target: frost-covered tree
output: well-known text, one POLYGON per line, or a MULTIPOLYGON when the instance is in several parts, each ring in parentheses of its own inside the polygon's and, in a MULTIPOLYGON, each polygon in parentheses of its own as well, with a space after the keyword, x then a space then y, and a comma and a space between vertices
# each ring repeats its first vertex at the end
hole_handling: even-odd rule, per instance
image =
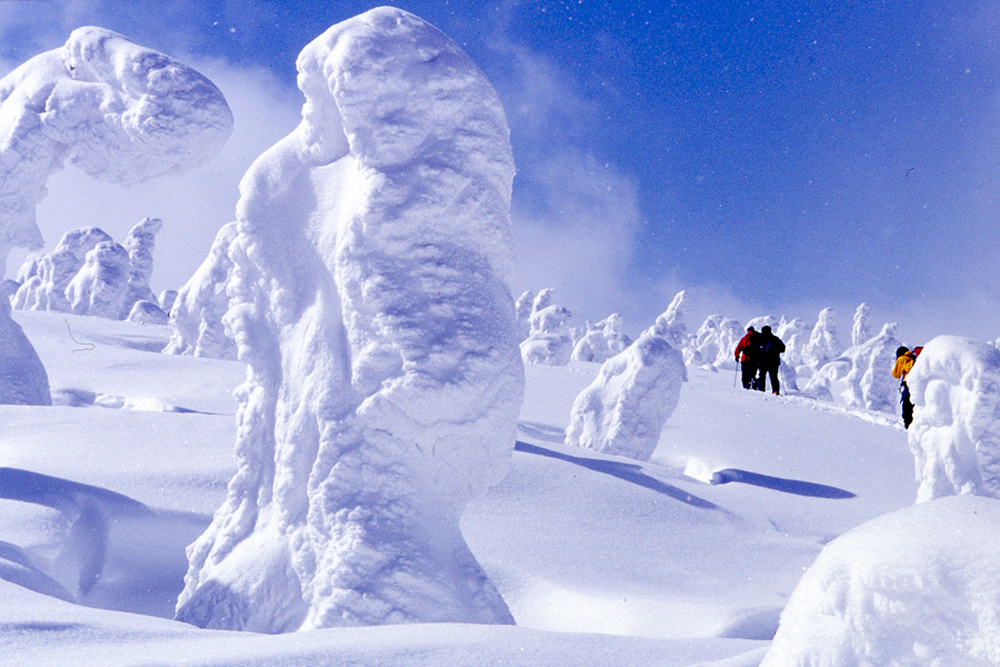
POLYGON ((808 342, 802 354, 804 363, 815 370, 837 358, 843 350, 837 335, 835 311, 831 308, 825 308, 819 314, 817 322, 813 328, 808 342))
POLYGON ((533 302, 532 312, 529 318, 529 336, 520 343, 521 356, 524 364, 565 365, 570 361, 574 345, 571 328, 572 314, 566 307, 553 303, 554 289, 547 288, 540 291, 533 302))
POLYGON ((740 340, 747 331, 739 321, 731 319, 724 319, 719 323, 718 338, 718 353, 713 365, 716 369, 733 370, 736 368, 735 354, 735 350, 740 340))
POLYGON ((574 401, 565 438, 565 444, 596 450, 608 454, 626 456, 647 462, 655 450, 664 424, 674 411, 678 403, 682 384, 688 378, 682 355, 671 346, 665 337, 657 334, 654 327, 645 332, 626 350, 604 362, 597 377, 574 401))
POLYGON ((18 309, 37 310, 52 310, 66 312, 70 311, 70 303, 65 293, 69 284, 85 263, 86 254, 99 243, 113 241, 112 237, 99 228, 93 227, 86 227, 67 231, 52 252, 26 261, 18 273, 25 277, 14 299, 14 307, 18 309))
POLYGON ((656 335, 663 337, 674 349, 679 350, 687 344, 687 329, 684 316, 687 308, 686 301, 686 292, 682 290, 675 295, 665 311, 658 316, 652 328, 656 335))
POLYGON ((221 93, 206 77, 177 61, 102 28, 84 27, 73 31, 64 46, 32 57, 0 80, 0 275, 4 274, 7 255, 13 247, 40 249, 44 243, 35 219, 35 206, 44 196, 46 179, 68 160, 96 179, 129 185, 203 164, 217 154, 232 130, 232 115, 221 93))
POLYGON ((164 350, 165 353, 222 359, 237 359, 236 342, 226 334, 223 318, 230 305, 226 287, 234 268, 233 262, 229 256, 229 249, 238 233, 237 222, 230 222, 220 228, 206 258, 177 294, 170 310, 171 338, 164 350))
POLYGON ((623 325, 623 319, 620 314, 614 313, 604 320, 595 324, 588 322, 586 334, 575 344, 571 358, 575 360, 602 363, 627 348, 633 341, 622 331, 623 325))
POLYGON ((238 390, 237 467, 225 502, 206 531, 189 549, 190 565, 176 617, 199 626, 273 632, 334 626, 421 622, 512 623, 511 614, 462 538, 458 520, 466 503, 506 473, 524 382, 510 282, 513 260, 509 207, 514 168, 504 111, 492 86, 457 45, 424 21, 401 10, 382 7, 335 25, 304 48, 297 61, 298 83, 306 98, 300 125, 255 161, 241 183, 226 322, 249 369, 247 382, 238 390))
POLYGON ((80 315, 94 316, 117 320, 122 318, 121 314, 128 291, 128 282, 130 271, 129 255, 124 247, 112 241, 105 241, 98 244, 86 254, 85 263, 69 283, 65 293, 69 303, 71 312, 80 315))
POLYGON ((893 413, 897 411, 899 402, 898 382, 891 374, 896 358, 896 350, 902 344, 896 337, 896 323, 887 323, 876 338, 871 338, 861 345, 851 350, 851 369, 844 379, 847 386, 844 397, 848 406, 858 408, 893 413))
POLYGON ((0 405, 51 405, 50 388, 46 371, 34 348, 19 325, 12 319, 10 301, 5 298, 0 298, 0 405))
POLYGON ((803 365, 803 355, 811 334, 812 327, 802 319, 796 318, 789 320, 782 318, 778 326, 776 335, 784 342, 786 349, 781 364, 794 368, 803 365))
POLYGON ((522 293, 520 297, 516 300, 515 306, 518 324, 518 330, 519 342, 524 340, 530 335, 530 317, 533 310, 533 303, 535 296, 533 291, 529 290, 522 293))
POLYGON ((871 335, 870 324, 870 307, 865 303, 861 303, 857 308, 854 314, 851 337, 852 347, 859 347, 869 340, 871 335))
POLYGON ((155 248, 155 236, 162 228, 162 219, 147 217, 134 226, 130 231, 123 245, 129 255, 129 264, 128 289, 122 307, 120 319, 125 319, 130 313, 134 304, 139 301, 147 301, 158 305, 156 297, 151 290, 149 285, 153 270, 153 252, 155 248))
POLYGON ((909 444, 915 458, 916 475, 919 482, 917 503, 955 494, 973 494, 1000 498, 1000 352, 992 344, 954 336, 940 336, 929 342, 922 350, 907 378, 914 406, 914 419, 908 430, 909 444))

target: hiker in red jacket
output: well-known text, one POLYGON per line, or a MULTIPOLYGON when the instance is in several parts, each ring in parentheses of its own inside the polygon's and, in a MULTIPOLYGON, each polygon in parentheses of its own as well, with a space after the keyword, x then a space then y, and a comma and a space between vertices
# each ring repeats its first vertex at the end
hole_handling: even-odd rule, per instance
POLYGON ((754 388, 756 378, 758 369, 758 361, 755 354, 756 348, 754 337, 758 335, 751 325, 744 336, 739 342, 734 352, 736 361, 741 365, 742 373, 742 386, 746 389, 754 388))

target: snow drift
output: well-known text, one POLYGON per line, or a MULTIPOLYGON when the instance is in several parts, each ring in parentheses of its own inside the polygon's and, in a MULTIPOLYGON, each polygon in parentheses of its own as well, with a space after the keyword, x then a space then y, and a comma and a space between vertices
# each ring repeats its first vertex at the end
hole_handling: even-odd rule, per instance
POLYGON ((884 515, 854 528, 828 544, 802 578, 781 615, 779 628, 760 667, 785 667, 791 665, 854 665, 860 667, 881 667, 887 665, 961 665, 965 667, 984 667, 1000 664, 1000 563, 996 557, 996 536, 1000 530, 1000 501, 967 496, 933 501, 884 515))
POLYGON ((92 177, 121 184, 131 184, 200 165, 216 155, 232 131, 232 115, 220 91, 204 76, 170 57, 141 46, 116 33, 96 27, 83 27, 72 32, 65 45, 30 59, 0 80, 0 272, 4 272, 7 255, 14 246, 40 250, 43 241, 35 220, 35 206, 46 194, 45 183, 68 159, 92 177))
POLYGON ((505 475, 524 386, 513 300, 508 285, 512 267, 509 206, 514 168, 504 113, 493 87, 456 44, 417 17, 397 9, 379 8, 336 25, 308 45, 298 57, 298 85, 306 97, 301 125, 257 159, 242 181, 234 239, 228 251, 233 265, 225 324, 250 367, 247 382, 238 391, 237 472, 211 526, 189 550, 190 567, 176 617, 199 626, 277 632, 320 627, 438 621, 512 623, 508 609, 466 545, 457 523, 465 503, 505 475))
POLYGON ((907 377, 914 407, 914 419, 908 431, 909 443, 915 458, 916 475, 919 482, 917 502, 957 494, 973 494, 1000 498, 1000 351, 988 343, 954 336, 938 336, 925 346, 907 377))

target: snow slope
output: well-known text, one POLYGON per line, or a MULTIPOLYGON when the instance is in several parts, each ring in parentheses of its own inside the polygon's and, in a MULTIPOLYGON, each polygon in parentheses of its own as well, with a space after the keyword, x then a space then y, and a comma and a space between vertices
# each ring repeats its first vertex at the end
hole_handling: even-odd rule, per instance
POLYGON ((905 432, 887 415, 737 389, 730 374, 689 368, 689 378, 649 464, 562 445, 574 398, 596 378, 600 365, 584 362, 526 367, 526 396, 509 473, 500 484, 470 504, 460 524, 469 546, 506 601, 518 626, 498 627, 446 624, 320 630, 281 636, 205 631, 168 619, 186 567, 185 548, 209 524, 236 466, 233 389, 244 380, 242 363, 156 353, 169 340, 170 329, 49 312, 13 312, 48 370, 53 407, 0 406, 0 596, 0 664, 65 665, 484 665, 758 665, 789 595, 826 542, 872 518, 913 504, 917 488, 905 432), (736 482, 711 485, 712 474, 724 469, 757 473, 755 480, 784 490, 736 482), (841 500, 797 494, 815 490, 804 481, 856 494, 841 500), (47 491, 54 507, 10 498, 38 499, 38 488, 47 491), (24 470, 49 477, 30 477, 6 469, 24 470))

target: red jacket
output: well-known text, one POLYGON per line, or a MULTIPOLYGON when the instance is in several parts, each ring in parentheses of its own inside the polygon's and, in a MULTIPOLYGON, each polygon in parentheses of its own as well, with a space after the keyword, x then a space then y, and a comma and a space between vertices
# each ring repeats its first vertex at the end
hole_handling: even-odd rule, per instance
POLYGON ((752 348, 750 339, 757 334, 754 332, 747 332, 739 342, 734 353, 737 361, 744 362, 748 361, 747 354, 747 350, 752 348))

